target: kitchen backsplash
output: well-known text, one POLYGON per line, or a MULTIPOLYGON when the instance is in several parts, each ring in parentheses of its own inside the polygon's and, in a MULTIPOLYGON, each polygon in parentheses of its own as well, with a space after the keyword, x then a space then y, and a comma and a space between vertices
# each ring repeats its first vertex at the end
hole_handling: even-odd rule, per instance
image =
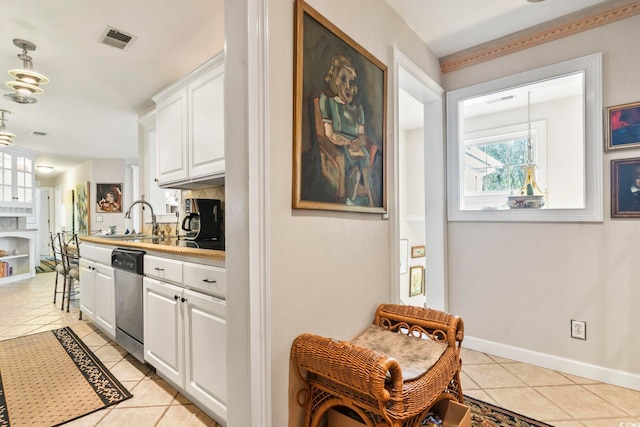
MULTIPOLYGON (((216 199, 221 200, 222 210, 224 213, 225 201, 225 186, 216 186, 214 187, 208 187, 191 190, 184 190, 181 192, 180 213, 180 222, 184 215, 184 200, 188 198, 197 198, 216 199)), ((177 224, 173 223, 161 223, 163 224, 158 224, 160 233, 167 235, 175 235, 176 233, 177 224)), ((151 233, 151 224, 144 224, 142 232, 149 234, 151 233)))

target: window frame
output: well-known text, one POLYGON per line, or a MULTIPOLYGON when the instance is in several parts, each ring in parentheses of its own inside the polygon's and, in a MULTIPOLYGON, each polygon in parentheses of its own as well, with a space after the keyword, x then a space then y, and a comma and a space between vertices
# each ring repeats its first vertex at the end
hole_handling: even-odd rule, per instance
POLYGON ((448 221, 559 222, 603 222, 603 181, 602 163, 603 159, 602 104, 602 53, 597 53, 509 76, 451 91, 446 94, 447 130, 447 189, 448 221), (461 102, 467 99, 563 76, 578 72, 583 73, 584 79, 583 97, 584 101, 584 175, 585 207, 581 209, 487 209, 479 210, 461 209, 460 203, 464 190, 460 181, 464 147, 464 133, 459 119, 461 102))

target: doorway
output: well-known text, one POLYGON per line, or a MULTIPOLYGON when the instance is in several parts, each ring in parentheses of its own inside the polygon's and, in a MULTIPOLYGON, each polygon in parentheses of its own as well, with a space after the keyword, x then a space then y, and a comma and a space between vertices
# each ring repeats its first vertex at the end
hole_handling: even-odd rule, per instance
POLYGON ((396 269, 397 287, 394 293, 399 303, 433 308, 447 311, 446 238, 447 234, 446 205, 444 119, 444 90, 403 54, 396 50, 394 54, 396 67, 396 133, 397 137, 396 160, 396 204, 397 210, 396 239, 401 267, 396 269))

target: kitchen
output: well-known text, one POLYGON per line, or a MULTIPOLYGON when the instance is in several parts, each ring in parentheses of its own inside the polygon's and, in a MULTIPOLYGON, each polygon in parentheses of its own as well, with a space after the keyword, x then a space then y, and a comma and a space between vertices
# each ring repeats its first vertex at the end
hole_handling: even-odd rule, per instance
MULTIPOLYGON (((196 1, 150 14, 154 2, 90 4, 69 1, 48 9, 44 3, 38 11, 17 1, 8 5, 14 18, 4 29, 10 38, 3 48, 2 66, 8 69, 18 66, 19 45, 10 42, 15 38, 31 39, 35 46, 29 50, 34 70, 47 74, 50 82, 32 105, 15 103, 3 96, 0 108, 8 111, 6 125, 18 137, 8 152, 26 155, 34 173, 27 182, 35 180, 37 196, 23 204, 34 207, 29 216, 17 214, 5 227, 34 229, 41 220, 40 233, 23 248, 16 280, 25 278, 21 270, 30 271, 41 253, 47 255, 48 231, 73 230, 88 234, 81 237, 80 302, 83 318, 126 347, 115 325, 126 324, 126 312, 142 312, 141 307, 130 307, 130 294, 120 295, 118 283, 126 283, 129 259, 112 268, 112 249, 143 250, 148 262, 136 266, 146 274, 149 288, 179 292, 184 303, 177 306, 175 325, 193 308, 206 308, 215 320, 197 331, 198 348, 207 353, 195 355, 188 343, 184 350, 199 361, 197 372, 207 371, 207 377, 185 383, 184 378, 165 378, 222 424, 226 419, 226 353, 225 296, 226 288, 223 233, 224 209, 224 57, 222 53, 224 33, 222 2, 196 1), (180 108, 195 105, 192 111, 196 128, 190 130, 189 139, 207 138, 190 153, 195 162, 189 169, 188 176, 168 178, 159 185, 153 179, 164 180, 162 159, 159 174, 150 175, 158 154, 170 163, 190 160, 180 155, 172 129, 184 125, 161 121, 157 133, 155 127, 156 103, 170 92, 187 91, 188 82, 193 87, 180 108), (114 31, 133 36, 128 46, 100 45, 114 31), (100 202, 106 194, 102 182, 119 190, 110 196, 113 209, 100 202), (85 80, 69 72, 70 64, 94 77, 85 80), (178 200, 170 209, 164 204, 165 188, 178 200), (75 31, 72 39, 63 31, 65 19, 75 31), (80 202, 80 194, 86 194, 86 206, 79 210, 73 207, 80 202), (208 170, 202 161, 209 153, 214 159, 208 170), (53 166, 47 176, 33 166, 53 166), (161 235, 162 239, 144 239, 144 235, 161 235), (124 308, 117 313, 122 322, 116 323, 116 308, 124 308), (82 23, 73 17, 83 15, 82 23)), ((165 345, 166 329, 149 330, 158 345, 165 345)), ((159 324, 166 316, 146 322, 151 326, 159 324)), ((156 361, 158 375, 162 375, 162 361, 156 361)), ((182 356, 175 368, 182 374, 182 356)), ((182 331, 175 342, 182 347, 182 331)), ((192 330, 186 325, 185 338, 192 330)), ((166 348, 155 353, 168 354, 166 348)), ((22 239, 14 234, 8 239, 22 239)), ((141 275, 138 288, 142 291, 141 275)))

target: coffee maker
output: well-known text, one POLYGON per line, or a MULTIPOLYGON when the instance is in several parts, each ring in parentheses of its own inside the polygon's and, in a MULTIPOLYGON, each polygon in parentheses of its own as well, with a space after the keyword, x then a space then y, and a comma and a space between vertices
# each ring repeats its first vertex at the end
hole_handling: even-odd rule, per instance
POLYGON ((220 200, 212 199, 189 198, 185 200, 185 209, 186 215, 182 222, 181 227, 186 233, 184 239, 191 240, 222 240, 222 224, 223 220, 220 200))

